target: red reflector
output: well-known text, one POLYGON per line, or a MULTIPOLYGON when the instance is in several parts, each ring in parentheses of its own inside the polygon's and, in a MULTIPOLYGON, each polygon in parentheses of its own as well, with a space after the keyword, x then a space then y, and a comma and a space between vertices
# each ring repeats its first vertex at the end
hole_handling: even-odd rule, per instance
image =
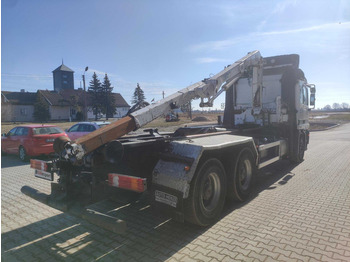
POLYGON ((48 169, 47 163, 44 161, 39 160, 35 159, 31 159, 30 162, 30 167, 34 169, 45 171, 49 170, 48 169))
POLYGON ((116 174, 111 173, 109 174, 108 175, 108 181, 110 186, 112 186, 125 189, 130 190, 137 192, 143 192, 147 189, 146 182, 146 178, 133 177, 129 176, 116 174))

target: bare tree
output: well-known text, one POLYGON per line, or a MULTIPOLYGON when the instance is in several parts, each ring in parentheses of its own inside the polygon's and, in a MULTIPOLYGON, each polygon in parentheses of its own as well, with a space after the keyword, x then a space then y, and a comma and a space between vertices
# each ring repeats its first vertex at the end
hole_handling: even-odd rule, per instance
POLYGON ((332 108, 335 109, 341 109, 341 107, 339 103, 333 103, 333 104, 332 108))
POLYGON ((333 108, 329 105, 327 105, 322 109, 325 110, 331 110, 333 108))
POLYGON ((349 109, 349 104, 345 102, 344 101, 341 105, 343 109, 349 109))

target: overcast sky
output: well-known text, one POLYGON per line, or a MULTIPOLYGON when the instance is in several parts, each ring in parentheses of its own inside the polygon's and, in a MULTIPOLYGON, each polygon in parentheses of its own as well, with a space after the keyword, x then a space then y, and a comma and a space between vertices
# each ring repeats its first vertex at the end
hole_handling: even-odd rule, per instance
MULTIPOLYGON (((144 89, 147 101, 161 99, 163 90, 167 95, 218 72, 250 51, 259 50, 263 57, 286 54, 300 54, 300 64, 309 82, 316 84, 317 92, 316 107, 323 107, 327 104, 350 102, 350 1, 345 0, 313 1, 302 0, 272 1, 145 1, 89 0, 79 1, 57 0, 33 0, 29 1, 1 0, 1 90, 18 91, 22 89, 33 92, 39 89, 53 90, 52 71, 61 65, 63 59, 65 65, 75 71, 75 88, 80 87, 82 74, 85 67, 90 66, 85 78, 89 83, 93 71, 97 73, 101 81, 107 72, 115 91, 119 93, 130 103, 131 97, 137 83, 144 89)), ((215 103, 215 108, 220 108, 221 98, 215 103)))

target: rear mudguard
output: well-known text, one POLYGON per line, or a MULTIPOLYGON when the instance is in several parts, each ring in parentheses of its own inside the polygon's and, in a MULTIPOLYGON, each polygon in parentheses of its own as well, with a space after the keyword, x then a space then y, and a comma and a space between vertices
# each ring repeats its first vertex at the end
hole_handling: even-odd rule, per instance
POLYGON ((167 153, 160 156, 160 158, 153 170, 152 177, 152 186, 160 186, 180 192, 183 199, 186 199, 189 195, 191 182, 194 176, 202 155, 208 151, 225 149, 235 147, 244 144, 255 149, 255 157, 257 153, 253 138, 249 137, 239 136, 231 134, 223 134, 221 135, 214 135, 202 137, 198 137, 179 141, 174 141, 170 143, 167 153))

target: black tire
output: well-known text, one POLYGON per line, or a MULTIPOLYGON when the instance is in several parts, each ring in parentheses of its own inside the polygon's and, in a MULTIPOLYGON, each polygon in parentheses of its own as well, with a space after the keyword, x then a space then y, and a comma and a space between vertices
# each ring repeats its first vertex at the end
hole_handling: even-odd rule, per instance
POLYGON ((305 150, 306 150, 305 136, 302 132, 299 136, 297 145, 295 147, 295 151, 294 149, 293 155, 291 158, 291 162, 295 164, 301 163, 304 159, 305 150))
POLYGON ((228 174, 228 198, 231 200, 242 202, 248 199, 251 193, 254 179, 256 172, 256 167, 253 154, 250 148, 246 147, 241 150, 237 156, 235 161, 233 163, 230 168, 230 174, 228 174))
POLYGON ((19 151, 18 155, 21 161, 25 162, 28 161, 28 156, 24 147, 22 146, 20 146, 19 149, 19 151))
POLYGON ((202 226, 206 226, 215 222, 220 216, 225 202, 226 192, 226 177, 225 170, 221 162, 214 158, 212 158, 205 161, 197 170, 190 190, 190 194, 188 198, 185 202, 185 218, 188 222, 202 226))

